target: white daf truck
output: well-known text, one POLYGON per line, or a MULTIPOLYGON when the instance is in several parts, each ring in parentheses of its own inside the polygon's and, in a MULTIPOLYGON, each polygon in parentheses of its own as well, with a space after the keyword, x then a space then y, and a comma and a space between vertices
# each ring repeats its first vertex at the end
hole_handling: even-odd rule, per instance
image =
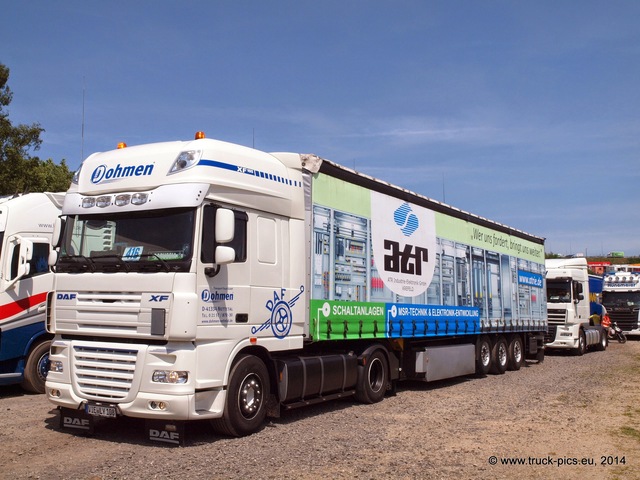
POLYGON ((605 330, 592 318, 595 313, 594 306, 600 302, 599 296, 602 291, 602 278, 589 275, 586 257, 580 258, 552 259, 546 260, 546 282, 548 325, 548 332, 546 338, 546 348, 571 350, 578 355, 583 355, 587 349, 593 347, 599 350, 605 350, 607 346, 607 336, 605 330))
POLYGON ((66 222, 57 259, 54 289, 48 300, 48 331, 54 335, 47 386, 48 399, 60 408, 60 426, 80 430, 92 430, 97 420, 129 416, 147 419, 149 439, 179 444, 185 420, 210 420, 217 431, 238 437, 259 430, 267 414, 277 416, 281 410, 348 396, 366 403, 378 403, 401 379, 437 380, 454 376, 518 370, 527 358, 543 360, 547 316, 544 298, 544 239, 465 212, 312 155, 269 153, 198 136, 195 140, 142 145, 92 155, 85 160, 65 198, 63 212, 66 222))
POLYGON ((45 330, 45 310, 47 293, 52 289, 53 275, 48 264, 54 225, 61 212, 63 193, 30 193, 26 194, 0 198, 0 385, 21 384, 25 390, 43 394, 48 366, 48 359, 51 336, 45 330))
POLYGON ((609 273, 604 276, 604 283, 602 295, 602 301, 610 317, 611 321, 616 323, 623 331, 628 336, 636 336, 640 335, 640 273, 637 271, 632 271, 631 266, 624 269, 609 273))

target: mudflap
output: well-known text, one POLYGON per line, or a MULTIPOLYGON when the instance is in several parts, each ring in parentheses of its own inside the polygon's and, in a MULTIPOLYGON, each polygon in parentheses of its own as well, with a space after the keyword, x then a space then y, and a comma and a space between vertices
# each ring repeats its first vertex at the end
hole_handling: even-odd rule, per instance
POLYGON ((94 417, 87 414, 84 410, 80 409, 76 410, 62 407, 58 407, 59 413, 59 429, 64 430, 72 431, 75 433, 82 433, 88 435, 93 435, 95 427, 94 417))
POLYGON ((166 421, 145 419, 145 429, 148 440, 154 443, 160 443, 171 446, 185 446, 185 423, 181 421, 166 421))
POLYGON ((526 358, 529 360, 537 360, 538 362, 542 362, 544 358, 544 351, 545 347, 544 338, 544 333, 536 333, 527 333, 527 343, 526 358))

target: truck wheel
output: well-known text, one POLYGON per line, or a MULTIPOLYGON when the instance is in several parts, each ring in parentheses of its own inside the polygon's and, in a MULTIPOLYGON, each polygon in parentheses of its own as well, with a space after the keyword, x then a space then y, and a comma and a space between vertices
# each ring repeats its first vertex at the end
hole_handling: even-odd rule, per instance
POLYGON ((24 375, 24 379, 21 385, 23 389, 33 393, 44 393, 46 377, 49 369, 49 355, 51 344, 51 340, 47 340, 38 344, 30 350, 25 366, 24 375))
POLYGON ((476 374, 482 376, 488 374, 491 368, 491 345, 488 336, 482 336, 477 339, 476 345, 476 374))
POLYGON ((496 341, 492 348, 491 353, 491 373, 498 374, 504 374, 507 368, 508 362, 508 349, 506 341, 501 335, 496 341))
POLYGON ((255 432, 262 426, 266 415, 267 399, 269 395, 269 376, 265 365, 260 359, 252 355, 241 355, 232 368, 228 388, 227 398, 222 418, 212 420, 213 428, 223 434, 236 437, 244 436, 255 432))
POLYGON ((578 342, 578 346, 575 350, 575 354, 578 356, 583 356, 586 351, 586 341, 585 334, 583 330, 580 330, 578 342))
POLYGON ((519 335, 513 335, 510 340, 508 346, 508 370, 516 371, 520 369, 523 363, 524 359, 524 352, 522 340, 519 335))
POLYGON ((384 397, 387 389, 388 377, 388 363, 385 355, 382 350, 377 350, 367 357, 366 365, 358 365, 356 392, 355 397, 359 402, 370 404, 381 402, 384 397))

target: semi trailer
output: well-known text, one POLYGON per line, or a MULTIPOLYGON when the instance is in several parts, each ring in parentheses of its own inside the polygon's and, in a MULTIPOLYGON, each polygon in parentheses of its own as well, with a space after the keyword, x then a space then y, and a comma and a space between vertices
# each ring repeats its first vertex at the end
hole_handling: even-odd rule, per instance
POLYGON ((48 399, 60 408, 60 426, 92 431, 97 419, 127 416, 147 419, 149 439, 179 444, 184 421, 209 420, 218 432, 236 437, 258 431, 267 416, 278 416, 283 410, 349 396, 363 403, 379 403, 402 379, 433 381, 451 377, 518 370, 527 358, 543 361, 547 320, 544 284, 544 239, 453 207, 310 154, 270 153, 207 138, 199 132, 194 140, 131 146, 89 156, 76 174, 63 203, 64 226, 55 263, 54 287, 48 298, 47 330, 53 335, 47 384, 48 399))

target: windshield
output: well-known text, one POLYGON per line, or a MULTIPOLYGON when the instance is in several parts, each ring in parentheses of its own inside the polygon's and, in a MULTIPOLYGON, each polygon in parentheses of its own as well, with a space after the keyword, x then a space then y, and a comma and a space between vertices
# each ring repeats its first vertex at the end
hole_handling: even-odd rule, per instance
POLYGON ((608 310, 618 307, 625 307, 640 308, 640 292, 618 292, 602 291, 602 302, 608 310))
POLYGON ((571 301, 571 282, 555 282, 547 280, 547 301, 550 303, 566 303, 571 301))
POLYGON ((133 213, 71 216, 67 218, 59 259, 56 267, 58 272, 101 271, 189 271, 193 247, 195 209, 175 209, 173 210, 158 210, 133 213))

